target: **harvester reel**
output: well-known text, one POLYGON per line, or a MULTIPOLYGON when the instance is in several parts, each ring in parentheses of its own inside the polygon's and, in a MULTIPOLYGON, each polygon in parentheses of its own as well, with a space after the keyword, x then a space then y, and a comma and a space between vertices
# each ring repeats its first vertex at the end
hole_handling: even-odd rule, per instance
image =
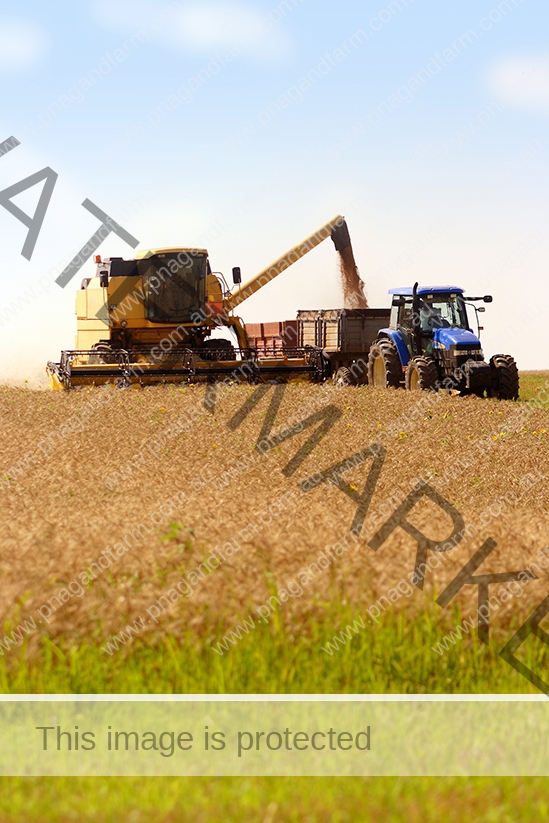
POLYGON ((498 354, 491 357, 490 364, 492 371, 492 376, 493 386, 491 390, 490 395, 501 400, 517 400, 519 393, 519 378, 517 366, 513 356, 498 354))
POLYGON ((414 391, 418 390, 429 391, 436 391, 436 385, 439 379, 438 372, 435 361, 431 358, 423 356, 417 356, 410 360, 406 369, 405 376, 405 389, 414 391))
POLYGON ((396 347, 390 339, 386 338, 380 338, 371 346, 368 358, 368 381, 369 385, 380 388, 398 388, 402 381, 402 369, 399 356, 396 347))

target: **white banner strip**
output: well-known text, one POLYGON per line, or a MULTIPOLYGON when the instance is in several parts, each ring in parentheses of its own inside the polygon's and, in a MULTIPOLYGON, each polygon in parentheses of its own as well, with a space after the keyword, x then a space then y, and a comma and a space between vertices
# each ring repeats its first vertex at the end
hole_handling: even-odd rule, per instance
POLYGON ((94 695, 91 700, 69 698, 62 700, 33 695, 29 699, 0 702, 0 775, 43 776, 176 776, 467 776, 530 775, 549 776, 549 759, 545 757, 549 728, 549 703, 529 695, 478 701, 456 696, 451 700, 429 699, 436 696, 389 696, 347 699, 292 699, 269 696, 268 700, 235 699, 157 696, 152 700, 123 700, 94 695))

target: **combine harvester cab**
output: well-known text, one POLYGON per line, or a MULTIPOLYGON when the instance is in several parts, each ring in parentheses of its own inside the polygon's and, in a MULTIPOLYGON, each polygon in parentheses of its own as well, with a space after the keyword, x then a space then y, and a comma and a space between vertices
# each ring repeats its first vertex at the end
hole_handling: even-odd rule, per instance
POLYGON ((404 387, 409 390, 437 390, 441 388, 467 394, 513 400, 518 399, 519 383, 517 366, 512 356, 501 354, 492 356, 487 363, 484 357, 479 337, 482 326, 478 326, 478 335, 469 327, 466 305, 472 306, 477 314, 484 311, 484 307, 477 308, 474 302, 492 303, 492 296, 465 297, 463 289, 454 286, 420 287, 416 283, 413 288, 390 289, 389 294, 393 295, 389 327, 380 330, 377 339, 370 348, 368 360, 368 383, 378 387, 404 387))
POLYGON ((264 347, 260 354, 251 344, 243 321, 233 314, 235 308, 327 238, 331 237, 337 249, 350 243, 344 218, 338 215, 244 284, 240 285, 240 268, 233 268, 233 279, 236 289, 231 293, 222 274, 212 272, 206 250, 195 248, 158 248, 139 252, 133 260, 96 257, 97 270, 94 277, 84 279, 76 299, 77 329, 75 349, 63 351, 59 363, 49 362, 47 368, 51 388, 61 390, 79 386, 111 383, 120 387, 171 382, 212 382, 223 379, 253 382, 301 379, 319 383, 326 378, 327 360, 319 347, 289 342, 270 351, 264 347), (227 328, 233 339, 212 336, 219 328, 227 328))

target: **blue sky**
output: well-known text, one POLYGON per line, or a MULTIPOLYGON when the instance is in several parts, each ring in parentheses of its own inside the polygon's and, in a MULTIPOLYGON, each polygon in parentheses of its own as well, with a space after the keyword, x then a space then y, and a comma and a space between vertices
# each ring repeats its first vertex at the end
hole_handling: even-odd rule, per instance
MULTIPOLYGON (((106 0, 44 3, 23 1, 0 12, 0 67, 3 95, 0 142, 14 135, 22 144, 0 158, 0 190, 48 166, 59 176, 30 262, 20 255, 28 229, 0 207, 3 258, 0 318, 0 378, 42 380, 44 362, 74 344, 74 292, 91 263, 63 290, 53 280, 98 227, 98 221, 80 205, 87 197, 140 241, 140 248, 163 245, 206 245, 214 269, 229 273, 238 264, 246 279, 338 212, 346 215, 371 306, 388 306, 387 289, 401 285, 454 283, 475 294, 492 293, 495 299, 484 315, 483 343, 486 353, 511 352, 521 368, 549 368, 544 317, 547 303, 549 50, 546 39, 549 5, 537 0, 395 0, 391 2, 308 0, 241 2, 106 0)), ((335 253, 329 240, 240 307, 245 321, 293 318, 297 309, 341 306, 335 253)), ((105 255, 133 255, 125 242, 112 234, 99 249, 105 255)), ((15 197, 13 201, 32 216, 42 184, 15 197)))

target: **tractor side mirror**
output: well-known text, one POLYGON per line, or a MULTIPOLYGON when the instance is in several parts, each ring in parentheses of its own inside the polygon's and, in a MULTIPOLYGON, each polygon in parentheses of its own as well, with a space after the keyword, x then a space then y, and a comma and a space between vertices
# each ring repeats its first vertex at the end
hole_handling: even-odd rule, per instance
POLYGON ((102 270, 99 272, 100 282, 100 286, 103 287, 107 287, 108 285, 108 271, 106 270, 102 270))
POLYGON ((486 310, 484 306, 480 306, 482 307, 478 307, 477 311, 480 312, 485 312, 486 310))
POLYGON ((490 295, 486 295, 482 298, 485 303, 489 303, 493 302, 493 297, 490 295))
POLYGON ((239 267, 233 267, 232 271, 233 283, 236 285, 241 283, 241 268, 239 267))

